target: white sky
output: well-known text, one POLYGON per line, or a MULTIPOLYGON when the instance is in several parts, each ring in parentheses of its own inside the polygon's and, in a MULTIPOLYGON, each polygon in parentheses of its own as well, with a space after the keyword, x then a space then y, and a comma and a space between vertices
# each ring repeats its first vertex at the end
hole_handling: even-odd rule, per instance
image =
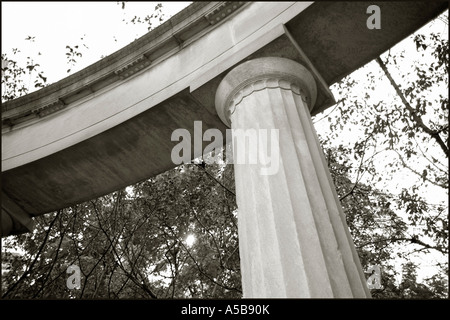
MULTIPOLYGON (((20 48, 23 61, 29 56, 36 60, 51 84, 67 76, 66 46, 80 45, 83 56, 69 74, 71 74, 97 61, 103 56, 113 53, 147 32, 147 26, 143 24, 134 25, 123 22, 124 17, 128 22, 136 15, 143 17, 152 13, 157 2, 130 2, 126 4, 126 9, 122 10, 116 1, 96 2, 28 2, 13 1, 1 3, 2 31, 1 43, 2 53, 6 53, 11 56, 12 48, 20 48), (35 43, 25 40, 27 36, 35 37, 35 43), (84 37, 85 43, 89 49, 83 48, 80 38, 84 37), (39 51, 42 56, 37 56, 39 51)), ((192 2, 163 2, 163 11, 165 20, 190 4, 192 2)))

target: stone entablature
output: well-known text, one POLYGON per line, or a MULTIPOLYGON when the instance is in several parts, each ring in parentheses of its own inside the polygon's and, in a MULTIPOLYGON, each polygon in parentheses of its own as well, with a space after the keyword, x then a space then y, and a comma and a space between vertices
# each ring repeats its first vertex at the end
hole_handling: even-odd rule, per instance
POLYGON ((153 66, 180 50, 189 43, 196 40, 204 34, 215 28, 219 21, 223 21, 244 6, 245 2, 195 2, 158 27, 131 43, 127 46, 84 69, 47 87, 27 95, 2 104, 2 129, 7 130, 14 125, 35 120, 61 110, 74 102, 120 81, 124 81, 128 78, 137 73, 153 66))

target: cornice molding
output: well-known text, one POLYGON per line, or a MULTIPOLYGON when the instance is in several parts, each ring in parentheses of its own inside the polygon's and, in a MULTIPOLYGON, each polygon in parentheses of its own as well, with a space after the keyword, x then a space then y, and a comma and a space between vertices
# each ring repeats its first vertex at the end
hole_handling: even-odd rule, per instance
POLYGON ((32 120, 36 120, 36 116, 43 117, 51 114, 64 108, 68 105, 97 91, 111 84, 126 80, 133 75, 153 66, 168 55, 175 54, 177 47, 180 51, 186 42, 194 41, 216 26, 218 20, 223 21, 238 9, 244 6, 246 2, 211 2, 203 3, 195 2, 190 5, 153 30, 123 48, 74 74, 44 88, 13 100, 2 103, 2 123, 3 129, 11 130, 14 125, 32 120))
POLYGON ((218 7, 209 13, 206 14, 205 17, 209 22, 211 25, 216 24, 222 20, 223 20, 240 7, 245 3, 240 1, 238 2, 231 1, 227 1, 222 3, 218 7))
POLYGON ((38 108, 32 111, 32 113, 36 114, 40 117, 43 117, 49 114, 53 113, 62 109, 66 107, 66 105, 62 100, 58 99, 58 100, 44 106, 38 108))
POLYGON ((114 71, 115 74, 118 75, 121 80, 125 79, 134 74, 138 72, 151 64, 151 60, 149 60, 145 54, 143 54, 136 59, 130 62, 123 67, 118 70, 114 71))

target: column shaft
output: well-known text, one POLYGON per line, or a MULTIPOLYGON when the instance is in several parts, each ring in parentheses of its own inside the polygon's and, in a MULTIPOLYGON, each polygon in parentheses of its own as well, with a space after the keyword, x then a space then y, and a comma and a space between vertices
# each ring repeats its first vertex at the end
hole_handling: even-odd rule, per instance
MULTIPOLYGON (((307 74, 302 66, 290 60, 278 58, 263 58, 252 65, 261 72, 254 80, 234 81, 242 75, 252 73, 241 70, 236 73, 230 72, 231 80, 223 79, 230 93, 218 97, 227 96, 225 114, 233 130, 240 129, 267 135, 269 147, 259 138, 256 157, 252 148, 238 148, 237 135, 233 140, 235 153, 234 159, 238 214, 241 267, 244 297, 294 297, 298 298, 365 297, 370 296, 360 264, 321 149, 311 121, 308 104, 313 104, 315 84, 311 85, 312 77, 296 80, 294 75, 307 74), (271 130, 278 132, 279 149, 270 150, 271 161, 278 150, 279 167, 271 174, 262 174, 261 168, 268 167, 267 158, 261 158, 270 146, 271 130), (278 75, 271 70, 277 67, 283 70, 278 75), (251 156, 259 160, 256 164, 250 160, 251 156), (246 153, 243 164, 240 152, 246 153), (265 59, 263 67, 259 64, 265 59)), ((251 67, 251 61, 236 68, 247 69, 251 67)))

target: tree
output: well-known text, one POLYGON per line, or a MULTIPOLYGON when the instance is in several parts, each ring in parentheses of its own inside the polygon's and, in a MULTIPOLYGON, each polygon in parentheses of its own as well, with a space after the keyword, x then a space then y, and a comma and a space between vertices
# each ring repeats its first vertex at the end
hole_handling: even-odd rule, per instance
MULTIPOLYGON (((201 165, 191 164, 182 166, 135 185, 130 189, 117 191, 110 195, 81 204, 38 219, 39 224, 34 234, 17 236, 11 246, 20 247, 30 255, 26 255, 26 268, 24 273, 11 272, 4 278, 6 291, 2 297, 29 298, 70 298, 174 298, 192 297, 203 298, 222 297, 235 298, 241 296, 235 198, 233 190, 224 187, 229 181, 233 168, 213 165, 206 171, 201 165), (65 286, 67 266, 75 264, 79 266, 82 274, 82 285, 79 291, 70 291, 65 286), (195 243, 188 244, 186 240, 190 234, 195 235, 195 243)), ((14 266, 24 264, 23 256, 14 259, 14 266)))
MULTIPOLYGON (((47 79, 44 75, 43 71, 39 71, 41 66, 28 56, 27 58, 25 67, 21 67, 13 57, 21 51, 15 47, 12 51, 12 59, 6 53, 2 53, 1 57, 2 65, 1 82, 2 80, 2 102, 14 99, 30 92, 30 82, 33 77, 34 79, 34 88, 41 88, 47 85, 47 79), (24 77, 28 75, 28 82, 24 77)), ((33 40, 30 36, 27 40, 33 40)))
MULTIPOLYGON (((410 261, 417 253, 440 256, 440 261, 435 264, 440 272, 430 278, 441 279, 433 284, 429 278, 427 284, 448 287, 448 282, 444 281, 448 266, 446 257, 448 253, 448 120, 448 38, 436 32, 416 33, 408 39, 410 47, 415 46, 417 51, 393 48, 359 71, 367 78, 364 82, 356 72, 335 85, 333 89, 337 91, 338 101, 333 110, 317 116, 315 120, 316 125, 322 125, 319 135, 324 148, 328 150, 328 157, 338 157, 335 177, 339 177, 336 182, 343 206, 346 210, 348 221, 364 265, 368 262, 383 265, 385 271, 395 273, 386 263, 386 258, 392 266, 394 258, 393 253, 395 249, 397 258, 404 260, 409 269, 416 271, 417 265, 410 261), (338 139, 351 130, 357 131, 346 142, 338 139), (432 194, 440 195, 438 201, 429 199, 432 194), (328 119, 328 128, 323 125, 324 119, 328 119), (351 181, 339 181, 347 178, 351 181), (339 172, 346 172, 346 177, 339 172), (387 94, 393 98, 386 99, 387 94)), ((392 291, 388 285, 384 291, 375 292, 375 296, 388 297, 413 297, 403 292, 402 286, 392 291)), ((446 21, 447 12, 436 20, 446 21)), ((385 279, 386 283, 393 283, 392 279, 385 279)), ((435 297, 443 295, 435 292, 435 297)))
MULTIPOLYGON (((361 69, 367 80, 362 83, 355 72, 332 87, 339 100, 336 105, 313 119, 364 270, 373 265, 381 265, 382 289, 371 290, 374 298, 448 298, 448 263, 440 262, 434 275, 419 281, 417 264, 413 261, 416 254, 429 255, 438 253, 444 257, 448 252, 448 202, 431 203, 427 198, 429 188, 448 194, 448 96, 448 40, 436 33, 417 33, 410 38, 417 50, 416 55, 428 57, 415 62, 409 73, 402 73, 412 51, 397 52, 393 49, 361 69), (391 88, 391 98, 385 92, 377 98, 377 89, 385 84, 384 89, 391 88), (409 173, 413 180, 403 181, 397 175, 409 173), (397 259, 405 261, 400 272, 396 263, 397 259), (348 130, 355 132, 351 137, 344 137, 348 130)), ((3 241, 3 258, 12 266, 2 279, 2 298, 239 298, 242 294, 240 279, 237 221, 238 211, 235 198, 233 165, 221 163, 207 164, 202 158, 183 165, 119 191, 48 215, 37 217, 37 228, 33 233, 11 237, 3 241), (80 266, 82 288, 71 290, 66 286, 69 265, 80 266), (20 255, 8 250, 21 248, 20 255)), ((13 62, 2 68, 3 101, 28 93, 23 76, 34 76, 43 85, 47 84, 31 58, 24 69, 13 62)), ((131 23, 149 24, 156 16, 136 18, 131 23)), ((76 58, 79 46, 68 46, 68 57, 76 58)), ((127 2, 120 2, 120 6, 124 9, 127 2)))

